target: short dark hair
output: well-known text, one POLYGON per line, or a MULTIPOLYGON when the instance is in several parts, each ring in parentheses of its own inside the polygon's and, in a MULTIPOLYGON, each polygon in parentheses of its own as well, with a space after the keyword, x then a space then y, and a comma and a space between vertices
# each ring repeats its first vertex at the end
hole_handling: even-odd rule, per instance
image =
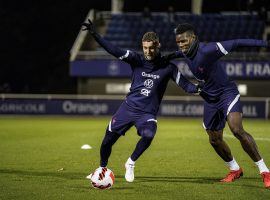
POLYGON ((194 26, 188 23, 181 23, 183 24, 179 24, 175 29, 175 33, 176 35, 181 34, 185 32, 188 32, 192 34, 193 33, 194 35, 196 31, 194 27, 194 26))
POLYGON ((154 32, 150 31, 151 32, 147 32, 143 35, 142 40, 142 42, 150 42, 159 43, 159 39, 158 35, 154 32))

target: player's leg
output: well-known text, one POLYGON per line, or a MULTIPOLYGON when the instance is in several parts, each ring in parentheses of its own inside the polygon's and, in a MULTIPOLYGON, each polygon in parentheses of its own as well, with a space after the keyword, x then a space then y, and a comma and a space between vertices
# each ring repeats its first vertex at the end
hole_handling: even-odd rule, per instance
POLYGON ((230 172, 226 175, 227 176, 219 181, 223 182, 231 182, 239 178, 243 175, 243 172, 236 161, 233 157, 230 149, 226 142, 223 139, 223 130, 215 131, 207 130, 207 132, 209 136, 209 141, 212 146, 218 155, 223 159, 230 170, 230 172))
POLYGON ((100 167, 106 167, 108 163, 108 160, 111 154, 112 148, 112 147, 117 140, 118 140, 121 135, 117 133, 109 131, 107 127, 107 129, 105 135, 100 148, 100 167))
POLYGON ((133 125, 132 120, 132 113, 129 109, 125 103, 123 103, 119 108, 109 123, 108 127, 107 127, 105 135, 100 148, 100 166, 102 167, 106 167, 108 163, 108 160, 111 154, 112 148, 112 147, 119 138, 120 136, 125 134, 127 130, 129 130, 132 125, 133 125))
POLYGON ((225 122, 225 117, 221 111, 219 110, 217 105, 215 104, 205 102, 204 105, 203 126, 208 134, 209 138, 209 141, 211 145, 219 156, 226 162, 233 160, 233 155, 232 157, 231 151, 229 147, 223 139, 223 130, 225 126, 226 120, 225 122))
POLYGON ((229 147, 225 141, 223 139, 223 130, 216 131, 212 130, 206 130, 209 136, 209 141, 211 145, 219 156, 226 162, 233 160, 233 155, 232 157, 231 151, 229 147))
POLYGON ((234 135, 240 142, 242 146, 245 151, 251 158, 254 162, 261 160, 261 157, 258 151, 257 145, 256 144, 252 136, 243 129, 242 122, 242 113, 238 112, 232 112, 228 114, 227 121, 230 129, 234 135))
POLYGON ((226 142, 223 139, 223 130, 225 126, 226 121, 225 119, 226 115, 223 114, 222 110, 219 110, 217 105, 205 103, 204 106, 204 120, 203 125, 207 132, 209 136, 209 141, 211 145, 219 156, 224 160, 226 165, 229 167, 230 171, 228 175, 223 179, 220 181, 225 182, 231 182, 243 175, 242 169, 241 169, 236 161, 233 157, 230 149, 226 142))
MULTIPOLYGON (((127 130, 133 125, 132 120, 132 111, 131 113, 128 107, 125 103, 122 103, 115 114, 112 118, 108 125, 102 142, 100 148, 100 167, 97 169, 99 174, 103 172, 103 168, 107 166, 109 157, 110 157, 112 151, 112 147, 115 143, 120 137, 122 135, 124 135, 127 130)), ((92 173, 85 178, 91 179, 92 175, 92 173)))
MULTIPOLYGON (((125 134, 126 132, 133 124, 132 119, 133 121, 133 113, 130 109, 126 104, 124 101, 120 106, 115 114, 112 118, 107 127, 105 135, 101 144, 100 151, 100 166, 97 170, 101 173, 102 173, 104 167, 106 167, 108 163, 108 160, 110 156, 112 151, 112 147, 115 143, 120 137, 120 136, 125 134)), ((92 174, 91 174, 86 177, 89 179, 91 179, 92 174)))
POLYGON ((138 127, 138 133, 141 137, 141 138, 138 142, 135 149, 130 158, 134 161, 136 161, 142 154, 150 145, 155 135, 157 128, 156 120, 154 119, 150 120, 152 121, 148 121, 138 127))
POLYGON ((157 128, 157 122, 153 116, 145 118, 146 117, 142 117, 140 121, 141 122, 136 123, 136 126, 138 133, 141 137, 136 146, 135 149, 131 155, 128 159, 125 165, 126 171, 125 177, 128 182, 133 182, 134 178, 134 172, 135 162, 143 153, 150 145, 155 135, 157 128))
MULTIPOLYGON (((109 125, 106 130, 106 132, 100 147, 100 167, 96 169, 96 172, 100 174, 102 174, 103 170, 104 170, 103 168, 107 166, 109 157, 110 157, 112 149, 113 144, 118 140, 121 135, 117 133, 109 131, 109 125)), ((92 178, 92 177, 92 173, 85 178, 90 179, 92 178)))
POLYGON ((242 123, 242 113, 238 112, 230 112, 227 117, 227 121, 230 128, 230 129, 234 135, 240 142, 244 150, 250 157, 255 163, 258 167, 259 171, 262 176, 265 186, 265 187, 270 188, 270 175, 269 170, 263 160, 259 153, 258 148, 254 139, 251 135, 244 130, 242 123))

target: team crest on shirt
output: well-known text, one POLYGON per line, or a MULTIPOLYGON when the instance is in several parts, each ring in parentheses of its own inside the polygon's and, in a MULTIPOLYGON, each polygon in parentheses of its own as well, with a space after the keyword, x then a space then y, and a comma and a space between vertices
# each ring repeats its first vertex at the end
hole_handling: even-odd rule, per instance
POLYGON ((154 83, 152 79, 148 79, 144 81, 144 87, 146 88, 141 89, 141 94, 145 96, 149 96, 149 95, 151 92, 150 88, 151 89, 153 87, 154 83))
POLYGON ((144 86, 147 88, 152 88, 153 86, 153 80, 149 79, 147 79, 146 81, 145 79, 144 86))
POLYGON ((149 95, 151 92, 151 90, 145 89, 141 89, 141 94, 145 96, 149 96, 149 95))

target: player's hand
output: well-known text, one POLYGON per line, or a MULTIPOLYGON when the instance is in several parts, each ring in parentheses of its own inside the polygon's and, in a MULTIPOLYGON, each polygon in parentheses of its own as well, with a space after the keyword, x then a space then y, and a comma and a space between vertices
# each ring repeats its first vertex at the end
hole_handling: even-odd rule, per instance
POLYGON ((197 85, 196 83, 196 86, 198 94, 200 94, 204 85, 204 81, 199 81, 197 85))
POLYGON ((202 90, 199 86, 199 84, 195 84, 196 86, 196 90, 197 90, 196 94, 200 94, 201 90, 202 90))
POLYGON ((89 19, 88 18, 88 22, 86 22, 82 23, 82 27, 83 25, 82 30, 82 31, 86 31, 87 30, 92 34, 96 33, 94 26, 91 20, 89 19))

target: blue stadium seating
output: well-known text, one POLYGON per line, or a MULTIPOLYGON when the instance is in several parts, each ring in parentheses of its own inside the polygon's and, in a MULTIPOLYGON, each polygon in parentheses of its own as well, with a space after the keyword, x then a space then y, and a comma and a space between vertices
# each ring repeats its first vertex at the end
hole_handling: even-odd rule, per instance
MULTIPOLYGON (((123 14, 114 14, 109 22, 105 36, 105 38, 122 48, 126 48, 130 49, 139 50, 141 46, 140 43, 142 35, 147 31, 154 31, 159 34, 162 45, 162 51, 171 51, 176 49, 174 34, 174 28, 180 23, 185 22, 192 23, 196 28, 200 41, 206 41, 206 42, 226 40, 240 38, 249 38, 262 39, 262 37, 265 26, 264 22, 259 19, 257 15, 233 15, 211 14, 196 15, 176 13, 174 17, 175 21, 173 22, 169 22, 167 13, 153 13, 151 17, 147 19, 142 17, 141 13, 127 13, 123 14)), ((247 48, 246 51, 252 51, 252 48, 247 48)))

